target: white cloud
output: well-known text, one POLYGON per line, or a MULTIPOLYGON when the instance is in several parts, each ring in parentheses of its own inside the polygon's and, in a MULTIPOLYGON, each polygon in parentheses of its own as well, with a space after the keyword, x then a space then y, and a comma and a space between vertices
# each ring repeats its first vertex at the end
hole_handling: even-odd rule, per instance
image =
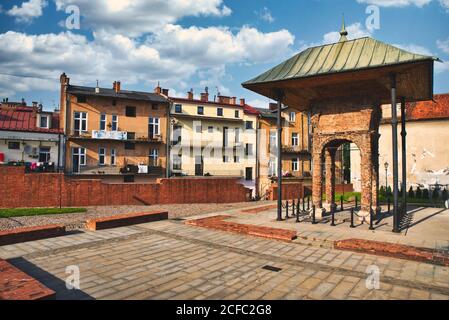
POLYGON ((449 54, 449 38, 445 40, 437 40, 437 45, 439 49, 448 54, 449 54))
POLYGON ((47 6, 47 1, 43 0, 30 0, 26 2, 23 2, 20 6, 14 5, 11 9, 6 12, 7 15, 15 17, 17 22, 31 22, 35 18, 42 16, 43 8, 47 6))
POLYGON ((265 100, 259 99, 253 99, 246 102, 246 103, 251 106, 257 108, 261 108, 268 109, 269 105, 269 103, 272 101, 268 99, 265 100))
MULTIPOLYGON (((270 33, 263 33, 253 28, 244 27, 234 34, 230 29, 213 27, 205 28, 192 27, 185 29, 179 26, 167 25, 158 33, 142 42, 124 35, 112 34, 102 31, 94 32, 94 40, 89 40, 84 36, 70 33, 31 35, 10 31, 0 35, 0 72, 57 78, 62 71, 70 75, 74 82, 83 84, 92 83, 97 79, 107 87, 112 80, 122 80, 124 85, 129 84, 144 83, 150 91, 159 80, 167 87, 185 87, 192 76, 197 75, 201 81, 200 85, 220 85, 220 79, 226 76, 226 66, 235 63, 260 63, 283 57, 290 53, 290 48, 295 38, 286 30, 270 33)), ((0 76, 0 85, 9 96, 18 91, 47 88, 57 90, 58 86, 52 81, 37 81, 25 78, 18 83, 5 76, 0 76)), ((225 87, 219 89, 225 91, 225 87)))
POLYGON ((90 0, 55 0, 56 4, 57 10, 64 10, 69 5, 78 5, 81 14, 84 18, 83 23, 95 30, 104 30, 109 32, 118 33, 128 36, 134 37, 147 33, 152 33, 163 27, 167 24, 171 24, 184 17, 191 16, 227 16, 231 14, 231 9, 224 5, 222 0, 98 0, 94 1, 90 0))
POLYGON ((271 11, 266 7, 263 8, 263 9, 256 13, 259 17, 260 19, 269 23, 273 23, 275 20, 271 13, 271 11))
MULTIPOLYGON (((359 3, 371 4, 383 7, 404 7, 412 5, 414 5, 418 7, 422 7, 430 3, 433 0, 357 0, 358 4, 359 3)), ((446 0, 439 0, 442 1, 448 1, 446 0)))
POLYGON ((441 6, 447 10, 448 13, 449 11, 449 0, 440 0, 440 2, 441 6))

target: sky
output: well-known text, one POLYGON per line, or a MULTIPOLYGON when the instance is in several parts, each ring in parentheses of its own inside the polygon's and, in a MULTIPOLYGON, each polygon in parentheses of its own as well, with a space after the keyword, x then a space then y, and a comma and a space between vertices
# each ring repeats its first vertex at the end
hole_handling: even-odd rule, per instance
POLYGON ((254 107, 267 107, 270 100, 242 88, 241 83, 254 77, 308 47, 338 41, 343 13, 350 39, 368 36, 413 52, 439 57, 444 62, 435 64, 434 93, 449 93, 449 0, 146 0, 7 0, 0 3, 0 98, 7 98, 11 101, 19 101, 23 98, 29 103, 36 101, 42 103, 47 110, 57 108, 59 103, 59 76, 64 71, 71 79, 71 84, 95 86, 98 79, 100 87, 112 88, 113 81, 121 81, 124 90, 152 91, 157 84, 170 89, 170 95, 184 97, 191 88, 197 97, 207 86, 211 95, 221 94, 244 98, 254 107))

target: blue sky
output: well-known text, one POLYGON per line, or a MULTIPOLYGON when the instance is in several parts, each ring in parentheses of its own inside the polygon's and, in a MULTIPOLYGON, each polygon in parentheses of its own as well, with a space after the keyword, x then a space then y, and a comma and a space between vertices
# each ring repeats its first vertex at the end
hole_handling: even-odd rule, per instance
MULTIPOLYGON (((111 87, 113 81, 120 80, 124 89, 151 91, 159 80, 163 87, 168 87, 174 95, 183 96, 191 87, 197 95, 207 86, 213 96, 218 91, 223 94, 246 98, 254 106, 262 107, 268 105, 268 100, 242 88, 240 84, 309 46, 336 41, 344 12, 350 38, 370 36, 415 52, 438 56, 444 61, 449 61, 449 0, 244 0, 33 0, 23 1, 3 1, 0 13, 0 97, 12 100, 40 101, 48 110, 58 105, 59 93, 58 77, 63 70, 71 77, 72 84, 95 85, 97 79, 102 87, 111 87), (70 15, 64 10, 74 4, 80 11, 80 29, 67 29, 65 21, 70 15), (369 16, 365 11, 369 5, 375 5, 379 9, 380 27, 369 31, 365 22, 369 16)), ((435 93, 449 92, 449 62, 436 64, 435 93)))

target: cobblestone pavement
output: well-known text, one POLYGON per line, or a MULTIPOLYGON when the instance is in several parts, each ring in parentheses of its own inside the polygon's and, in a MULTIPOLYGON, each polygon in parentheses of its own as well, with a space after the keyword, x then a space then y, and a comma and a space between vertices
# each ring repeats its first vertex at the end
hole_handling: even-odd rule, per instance
POLYGON ((57 299, 363 299, 449 299, 449 268, 414 262, 302 245, 294 242, 288 243, 189 226, 180 221, 170 220, 114 229, 74 234, 62 237, 0 247, 0 257, 4 258, 57 292, 57 299), (80 267, 81 290, 67 290, 65 285, 66 267, 73 265, 80 267), (367 266, 376 265, 380 271, 380 290, 370 290, 366 288, 367 266), (267 265, 282 269, 277 272, 264 269, 267 265))
MULTIPOLYGON (((6 230, 19 227, 43 225, 50 224, 79 224, 88 219, 106 216, 111 216, 120 214, 146 212, 159 210, 168 211, 170 218, 184 217, 239 208, 244 208, 263 205, 265 202, 245 202, 246 203, 204 204, 172 204, 162 205, 140 206, 103 206, 87 207, 88 211, 85 213, 77 213, 54 215, 33 216, 9 218, 0 218, 0 230, 6 230)), ((266 202, 268 205, 272 202, 266 202)))

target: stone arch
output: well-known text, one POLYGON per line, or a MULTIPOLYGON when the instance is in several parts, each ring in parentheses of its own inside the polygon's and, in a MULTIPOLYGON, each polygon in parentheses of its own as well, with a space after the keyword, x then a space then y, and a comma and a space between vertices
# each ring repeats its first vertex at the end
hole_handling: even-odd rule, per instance
POLYGON ((334 201, 335 191, 335 153, 338 147, 347 142, 354 143, 359 148, 361 155, 362 190, 361 205, 361 210, 364 215, 368 215, 373 205, 377 210, 378 202, 378 162, 377 158, 378 154, 378 133, 373 130, 362 132, 347 132, 324 135, 315 135, 313 143, 313 158, 314 162, 313 175, 313 200, 316 207, 329 210, 334 201), (326 203, 323 207, 322 195, 325 188, 326 196, 326 203), (325 165, 326 169, 326 179, 324 179, 323 169, 325 165), (323 187, 323 180, 327 181, 324 189, 323 187))

